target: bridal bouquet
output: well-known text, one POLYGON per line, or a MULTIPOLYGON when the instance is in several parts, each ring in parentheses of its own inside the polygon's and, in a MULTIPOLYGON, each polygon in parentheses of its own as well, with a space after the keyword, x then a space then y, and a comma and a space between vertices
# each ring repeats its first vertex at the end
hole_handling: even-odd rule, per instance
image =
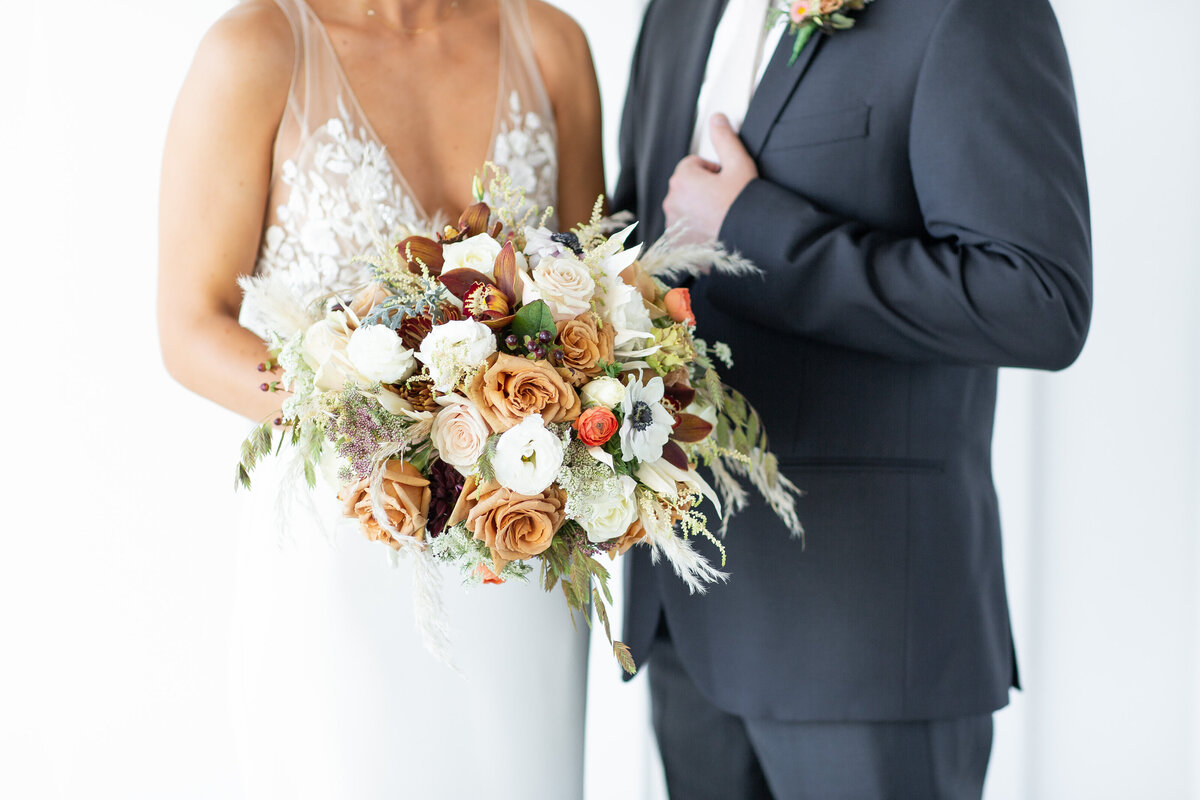
MULTIPOLYGON (((319 474, 333 474, 342 508, 368 538, 396 552, 411 552, 427 577, 436 561, 457 565, 468 583, 497 583, 529 577, 537 565, 546 591, 560 586, 571 609, 584 611, 591 602, 624 669, 635 670, 627 647, 612 640, 606 608, 611 599, 601 555, 613 560, 635 546, 651 547, 697 593, 726 576, 691 547, 694 536, 709 537, 725 555, 699 506, 706 497, 726 519, 748 501, 738 477, 749 478, 796 535, 795 487, 779 473, 757 415, 741 395, 723 384, 715 367, 732 362, 728 347, 698 338, 687 288, 668 289, 663 281, 708 267, 752 275, 754 266, 716 245, 684 244, 672 234, 645 252, 624 246, 633 225, 606 237, 598 204, 590 223, 568 233, 550 231, 505 177, 476 180, 476 203, 434 236, 409 236, 364 258, 374 279, 351 297, 331 297, 314 307, 299 307, 269 275, 243 280, 247 301, 268 312, 271 360, 262 367, 282 374, 263 388, 289 390, 276 425, 314 488, 319 474), (696 471, 699 464, 709 467, 717 491, 696 471)), ((243 446, 237 481, 247 487, 254 464, 273 449, 273 426, 269 422, 254 431, 243 446)), ((433 645, 439 623, 431 619, 423 632, 433 645)))

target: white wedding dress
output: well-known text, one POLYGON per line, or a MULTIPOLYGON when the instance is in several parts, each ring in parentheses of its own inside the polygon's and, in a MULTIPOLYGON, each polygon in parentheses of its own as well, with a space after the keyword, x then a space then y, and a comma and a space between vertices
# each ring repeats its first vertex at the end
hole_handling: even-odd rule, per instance
MULTIPOLYGON (((414 623, 410 562, 390 567, 386 547, 368 541, 351 526, 328 530, 318 519, 338 514, 330 495, 314 494, 321 513, 314 516, 291 504, 282 533, 275 498, 282 470, 269 461, 254 473, 255 488, 243 500, 232 668, 233 708, 247 797, 299 799, 448 798, 486 797, 490 800, 574 800, 582 796, 587 627, 581 620, 574 629, 561 593, 546 593, 534 582, 464 589, 455 570, 443 569, 443 599, 457 674, 428 654, 414 623)), ((374 240, 409 229, 428 230, 431 222, 362 113, 322 24, 302 0, 277 0, 295 33, 296 61, 291 93, 276 143, 270 213, 256 271, 284 276, 299 293, 312 297, 350 289, 364 281, 363 267, 352 258, 369 252, 374 240)), ((524 0, 500 0, 502 53, 490 159, 505 168, 540 206, 555 203, 557 165, 552 111, 535 62, 524 0)), ((254 308, 243 308, 243 324, 260 331, 254 308)))

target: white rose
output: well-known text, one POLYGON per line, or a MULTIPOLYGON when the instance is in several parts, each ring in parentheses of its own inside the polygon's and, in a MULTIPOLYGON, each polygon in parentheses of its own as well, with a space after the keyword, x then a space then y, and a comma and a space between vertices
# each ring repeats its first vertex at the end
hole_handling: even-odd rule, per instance
POLYGON ((497 481, 506 488, 525 496, 535 496, 546 490, 553 482, 562 464, 564 453, 562 441, 551 431, 545 427, 540 413, 525 418, 517 425, 502 434, 498 439, 492 463, 497 481))
POLYGON ((442 272, 463 268, 473 269, 491 278, 495 261, 503 246, 486 233, 480 233, 463 241, 444 245, 442 251, 444 262, 442 272))
POLYGON ((580 391, 581 402, 585 408, 599 405, 611 409, 615 408, 622 402, 625 392, 625 386, 615 378, 605 376, 593 380, 584 385, 580 391))
POLYGON ((495 335, 488 327, 473 319, 451 321, 434 326, 421 343, 416 358, 428 367, 436 391, 443 393, 450 392, 466 373, 479 367, 497 348, 495 335))
POLYGON ((336 391, 342 389, 348 382, 372 383, 353 366, 346 351, 352 333, 347 316, 343 311, 330 312, 324 319, 313 324, 305 331, 300 349, 303 359, 314 372, 314 387, 321 391, 336 391))
POLYGON ((622 475, 617 478, 620 488, 619 493, 605 494, 598 497, 590 504, 586 516, 574 518, 585 530, 590 541, 594 543, 599 543, 613 539, 625 533, 639 515, 634 493, 637 483, 633 478, 622 475))
POLYGON ((350 337, 346 350, 349 358, 355 368, 368 379, 385 383, 396 383, 405 379, 413 373, 415 366, 414 352, 405 347, 397 333, 385 325, 376 324, 359 327, 350 337))
POLYGON ((459 395, 447 395, 436 398, 443 407, 433 419, 431 438, 442 460, 457 468, 463 474, 469 474, 484 451, 490 430, 475 404, 468 399, 459 395))
POLYGON ((586 265, 574 257, 555 258, 544 257, 531 272, 529 278, 524 284, 522 301, 525 305, 540 299, 548 305, 555 321, 571 320, 589 309, 596 285, 586 265))

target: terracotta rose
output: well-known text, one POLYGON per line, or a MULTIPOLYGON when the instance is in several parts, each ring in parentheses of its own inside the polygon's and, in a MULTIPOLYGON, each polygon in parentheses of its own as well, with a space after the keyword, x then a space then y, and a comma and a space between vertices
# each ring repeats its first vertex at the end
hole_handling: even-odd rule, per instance
POLYGON ((564 357, 562 364, 557 369, 558 373, 573 386, 578 387, 601 375, 603 371, 598 365, 599 361, 611 362, 615 359, 613 350, 615 333, 611 323, 605 322, 602 327, 597 325, 597 318, 589 312, 559 324, 559 341, 564 357))
MULTIPOLYGON (((382 488, 383 512, 390 523, 402 534, 424 539, 431 494, 428 482, 411 463, 392 460, 385 466, 382 488)), ((381 541, 396 550, 400 550, 400 543, 379 525, 372 512, 369 490, 369 479, 363 479, 357 483, 342 489, 337 497, 344 502, 344 512, 347 517, 357 518, 364 533, 370 541, 381 541)))
POLYGON ((646 538, 646 532, 639 516, 623 534, 614 541, 614 546, 608 552, 610 559, 614 560, 619 556, 623 555, 632 547, 646 538))
POLYGON ((478 371, 466 387, 466 394, 476 405, 493 432, 501 433, 518 424, 527 416, 540 413, 546 423, 572 421, 579 415, 581 407, 579 396, 571 386, 567 385, 547 362, 541 360, 535 361, 503 353, 496 353, 488 359, 486 368, 478 371))
POLYGON ((463 522, 476 540, 484 542, 491 551, 493 562, 491 569, 498 576, 510 561, 533 558, 545 551, 565 519, 564 508, 566 495, 554 485, 538 496, 525 496, 504 488, 494 481, 480 487, 473 475, 467 479, 462 492, 447 524, 454 525, 463 522))

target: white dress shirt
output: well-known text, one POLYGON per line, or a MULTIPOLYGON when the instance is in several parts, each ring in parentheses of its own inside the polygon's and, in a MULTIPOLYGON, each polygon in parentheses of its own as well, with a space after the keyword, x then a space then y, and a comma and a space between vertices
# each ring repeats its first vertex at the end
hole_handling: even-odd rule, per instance
POLYGON ((740 130, 751 99, 787 26, 782 23, 767 31, 767 13, 772 0, 729 0, 715 33, 697 103, 697 117, 690 152, 715 163, 720 163, 710 137, 710 118, 717 113, 725 113, 735 130, 740 130))

